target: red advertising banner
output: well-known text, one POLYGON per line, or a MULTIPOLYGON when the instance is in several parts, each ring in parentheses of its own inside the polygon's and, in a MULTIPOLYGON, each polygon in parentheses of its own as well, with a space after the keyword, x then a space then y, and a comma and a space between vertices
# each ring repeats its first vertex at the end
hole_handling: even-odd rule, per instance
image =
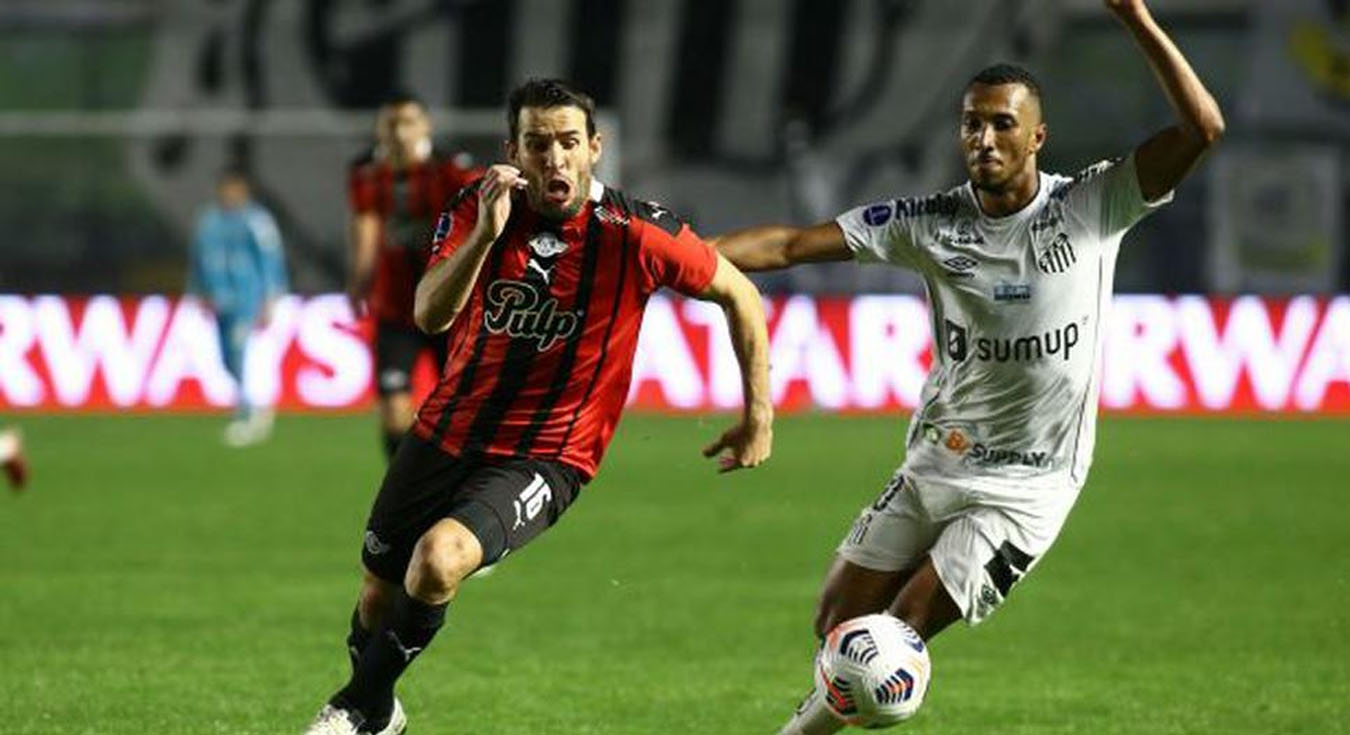
MULTIPOLYGON (((1269 412, 1350 414, 1350 297, 1269 299, 1249 296, 1221 300, 1198 296, 1125 295, 1116 297, 1103 344, 1101 403, 1106 410, 1146 412, 1269 412)), ((82 411, 87 410, 212 410, 232 406, 237 388, 221 365, 214 321, 194 300, 159 296, 87 297, 0 295, 0 410, 82 411)), ((783 410, 894 411, 915 406, 931 357, 931 321, 923 298, 909 295, 867 295, 848 298, 819 298, 800 295, 769 300, 772 382, 774 402, 783 410)), ((289 410, 352 410, 370 405, 373 368, 367 329, 354 321, 344 297, 334 294, 281 299, 269 324, 253 335, 247 359, 245 388, 254 402, 289 410)), ((701 302, 657 297, 647 307, 629 401, 638 408, 685 411, 735 408, 740 402, 740 377, 719 307, 701 302)), ((417 384, 424 391, 434 375, 429 364, 420 372, 417 384)))

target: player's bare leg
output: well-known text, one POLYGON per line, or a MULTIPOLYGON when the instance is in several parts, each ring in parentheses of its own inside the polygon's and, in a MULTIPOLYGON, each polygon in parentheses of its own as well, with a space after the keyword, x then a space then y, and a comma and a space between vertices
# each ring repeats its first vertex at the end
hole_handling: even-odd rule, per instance
MULTIPOLYGON (((814 626, 817 638, 822 638, 834 627, 845 620, 886 610, 892 604, 910 576, 909 571, 879 571, 863 567, 836 556, 824 582, 817 609, 814 626)), ((780 735, 829 735, 843 729, 844 724, 828 711, 823 700, 813 687, 799 705, 793 716, 780 731, 780 735)))
POLYGON ((379 398, 378 403, 378 410, 386 458, 391 460, 403 437, 411 426, 414 418, 411 393, 405 391, 390 393, 379 398))
MULTIPOLYGON (((961 612, 942 583, 930 558, 926 558, 917 569, 889 572, 867 569, 837 557, 827 576, 816 615, 815 630, 818 637, 822 637, 840 623, 859 616, 885 611, 909 624, 927 641, 953 623, 961 619, 961 612)), ((844 729, 844 724, 830 713, 813 687, 779 735, 830 735, 844 729)))
POLYGON ((962 619, 961 610, 943 584, 929 556, 905 583, 887 610, 890 614, 904 621, 927 641, 958 620, 962 619))
POLYGON ((22 436, 18 429, 11 428, 0 430, 0 464, 12 490, 17 492, 23 489, 27 478, 27 465, 23 449, 22 436))
POLYGON ((865 568, 837 556, 827 573, 818 604, 814 628, 817 638, 822 638, 834 627, 845 620, 886 610, 892 603, 911 574, 907 571, 881 571, 865 568))
POLYGON ((403 715, 394 698, 394 684, 410 664, 430 643, 443 624, 447 606, 455 595, 462 581, 483 563, 483 549, 477 537, 457 519, 444 519, 423 534, 414 548, 401 590, 367 573, 358 610, 358 616, 378 627, 379 634, 369 636, 347 685, 333 697, 329 706, 346 718, 353 712, 362 731, 395 733, 403 731, 403 715), (375 621, 383 614, 383 625, 375 621), (392 588, 393 601, 388 600, 392 588))

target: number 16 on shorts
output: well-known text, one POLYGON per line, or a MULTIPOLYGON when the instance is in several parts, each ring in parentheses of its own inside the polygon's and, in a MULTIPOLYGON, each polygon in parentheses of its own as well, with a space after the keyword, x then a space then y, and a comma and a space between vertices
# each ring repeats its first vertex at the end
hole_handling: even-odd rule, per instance
POLYGON ((520 529, 528 522, 534 520, 553 498, 552 490, 540 474, 536 472, 530 484, 520 492, 518 496, 513 502, 515 513, 515 520, 512 530, 520 529))

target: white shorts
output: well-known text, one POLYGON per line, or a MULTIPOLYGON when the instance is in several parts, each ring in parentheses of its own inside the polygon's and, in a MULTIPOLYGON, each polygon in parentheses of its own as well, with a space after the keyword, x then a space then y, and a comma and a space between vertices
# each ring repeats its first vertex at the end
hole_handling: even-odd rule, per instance
POLYGON ((1012 492, 983 489, 976 482, 965 485, 915 480, 898 470, 873 504, 865 506, 838 548, 839 556, 856 565, 878 571, 914 570, 930 555, 941 581, 969 624, 975 625, 989 616, 1007 597, 1013 586, 1035 566, 1054 542, 1077 496, 1078 487, 1012 492))

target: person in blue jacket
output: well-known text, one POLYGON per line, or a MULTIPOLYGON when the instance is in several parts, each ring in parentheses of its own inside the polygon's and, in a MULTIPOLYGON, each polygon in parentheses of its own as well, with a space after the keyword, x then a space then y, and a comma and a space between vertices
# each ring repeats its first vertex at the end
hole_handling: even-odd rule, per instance
POLYGON ((281 237, 273 217, 264 207, 252 200, 248 179, 240 169, 226 169, 218 180, 215 202, 207 207, 199 217, 191 250, 188 292, 197 297, 214 315, 217 322, 220 351, 225 367, 236 382, 238 399, 234 418, 226 428, 224 438, 229 446, 242 446, 262 441, 271 433, 272 415, 269 408, 251 406, 244 388, 245 353, 250 332, 266 325, 275 301, 287 290, 287 277, 281 237))

